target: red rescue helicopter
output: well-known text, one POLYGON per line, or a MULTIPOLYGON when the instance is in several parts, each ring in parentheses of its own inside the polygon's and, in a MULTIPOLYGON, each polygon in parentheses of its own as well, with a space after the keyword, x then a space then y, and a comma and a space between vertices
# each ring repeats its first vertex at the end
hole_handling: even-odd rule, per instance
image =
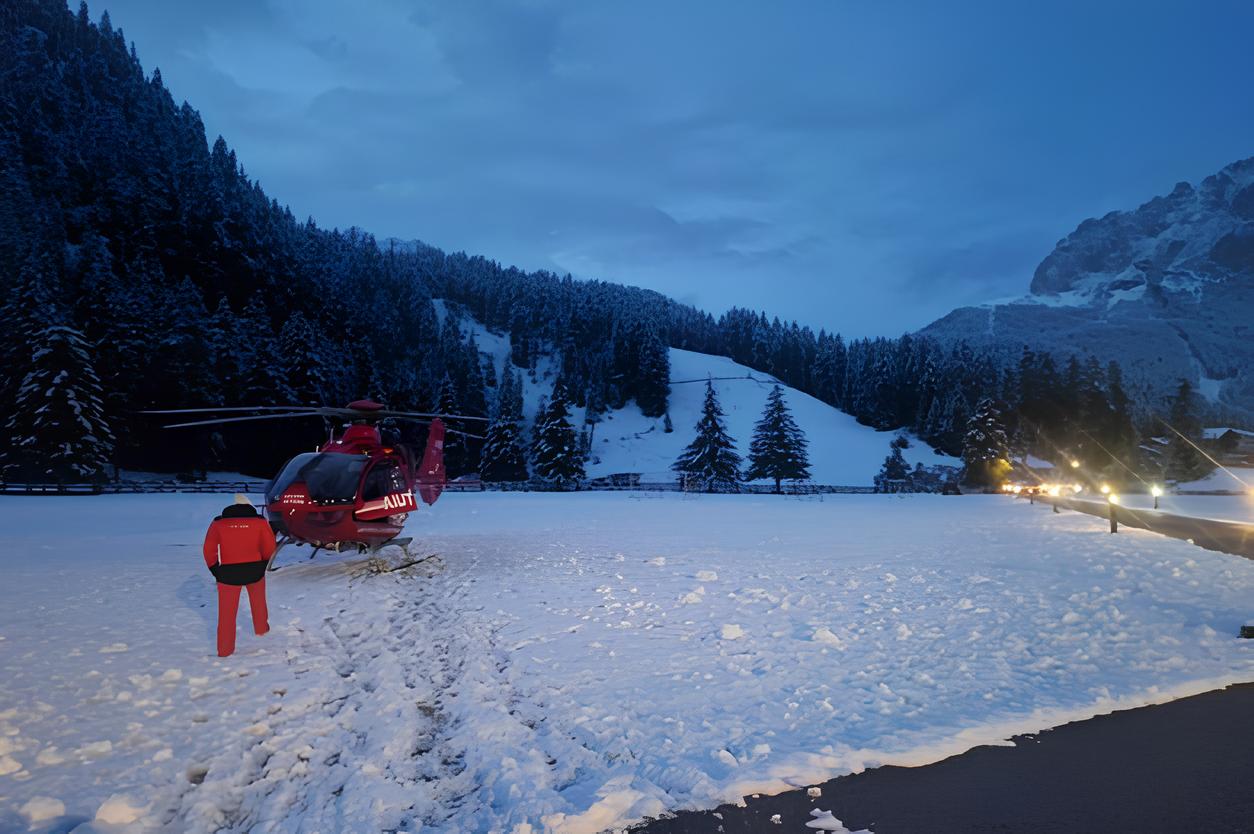
POLYGON ((278 539, 279 549, 288 544, 312 546, 311 558, 321 549, 337 551, 354 546, 359 552, 374 551, 386 544, 408 545, 410 539, 397 539, 410 513, 418 509, 416 494, 429 506, 439 498, 446 482, 443 456, 445 432, 481 439, 479 435, 445 427, 445 420, 486 422, 486 418, 391 410, 372 400, 357 400, 343 408, 299 406, 208 408, 145 411, 141 413, 163 415, 238 412, 268 412, 171 424, 168 429, 262 420, 317 417, 346 421, 342 433, 332 435, 317 451, 295 455, 265 487, 264 512, 278 539), (426 447, 420 461, 407 444, 385 444, 377 424, 387 418, 429 425, 426 447))

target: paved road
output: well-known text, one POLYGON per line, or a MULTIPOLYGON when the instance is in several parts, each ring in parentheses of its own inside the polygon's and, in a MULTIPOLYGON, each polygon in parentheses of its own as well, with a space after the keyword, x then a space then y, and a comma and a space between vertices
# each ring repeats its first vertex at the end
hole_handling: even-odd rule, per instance
POLYGON ((884 767, 821 784, 822 797, 810 798, 804 790, 748 801, 747 807, 723 806, 715 811, 686 812, 633 829, 638 834, 734 834, 738 832, 806 832, 811 808, 828 809, 850 829, 870 828, 876 834, 1183 834, 1251 834, 1254 830, 1254 683, 1154 706, 1109 714, 1034 735, 1015 737, 1015 747, 981 747, 932 765, 915 768, 884 767), (780 814, 781 825, 770 822, 773 814, 780 814))
MULTIPOLYGON (((1189 540, 1199 547, 1254 559, 1254 525, 1239 522, 1197 518, 1153 510, 1115 506, 1116 518, 1119 524, 1143 529, 1180 539, 1189 540)), ((1036 496, 1035 501, 1089 514, 1108 520, 1111 506, 1102 501, 1036 496)))

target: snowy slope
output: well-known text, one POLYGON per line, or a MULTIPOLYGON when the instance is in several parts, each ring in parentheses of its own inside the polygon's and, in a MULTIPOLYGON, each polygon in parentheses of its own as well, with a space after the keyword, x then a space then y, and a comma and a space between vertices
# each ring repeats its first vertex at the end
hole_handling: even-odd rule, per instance
MULTIPOLYGON (((722 357, 671 349, 671 382, 698 380, 671 385, 670 414, 674 431, 666 435, 661 420, 645 419, 633 405, 614 414, 598 427, 593 446, 594 464, 588 468, 591 476, 619 472, 641 472, 647 480, 673 480, 669 467, 693 437, 704 399, 706 378, 737 377, 714 382, 730 433, 738 442, 741 455, 747 455, 753 427, 761 415, 774 379, 722 357)), ((818 484, 869 485, 888 454, 893 432, 879 432, 857 423, 854 418, 800 391, 786 389, 786 399, 809 442, 813 480, 818 484)), ((958 460, 938 454, 916 439, 904 454, 910 463, 958 465, 958 460)))
MULTIPOLYGON (((742 457, 747 455, 754 425, 760 417, 774 378, 722 357, 671 348, 670 357, 672 386, 669 409, 673 432, 665 433, 664 420, 644 417, 634 403, 606 415, 593 435, 592 459, 586 468, 589 477, 629 472, 640 473, 644 481, 673 481, 676 476, 669 468, 692 438, 704 399, 705 380, 713 377, 730 435, 737 440, 742 457)), ((808 440, 813 481, 818 484, 869 486, 888 454, 894 432, 880 432, 857 423, 854 418, 810 396, 785 386, 787 402, 808 440)), ((534 378, 524 374, 525 416, 532 421, 540 399, 551 392, 556 369, 551 357, 543 359, 534 378)), ((472 319, 463 319, 463 328, 473 333, 481 350, 494 356, 499 377, 508 360, 509 336, 494 334, 472 319)), ((961 465, 957 459, 942 455, 914 438, 904 455, 909 463, 961 465)), ((583 423, 583 409, 572 409, 572 417, 577 427, 583 423)))
MULTIPOLYGON (((1254 642, 1234 638, 1254 594, 1254 563, 1137 530, 1111 537, 1094 519, 995 496, 841 496, 804 500, 757 495, 451 494, 409 524, 419 551, 440 553, 439 571, 367 575, 362 557, 285 554, 283 568, 268 579, 272 632, 255 639, 241 618, 240 654, 223 662, 212 656, 213 584, 197 552, 206 524, 226 497, 183 495, 0 499, 0 571, 0 831, 155 832, 431 831, 590 834, 670 809, 710 807, 752 792, 775 792, 883 763, 922 764, 983 744, 1115 709, 1167 700, 1254 677, 1254 642), (133 826, 77 825, 98 816, 133 826)), ((785 819, 783 830, 806 830, 803 819, 785 819)))

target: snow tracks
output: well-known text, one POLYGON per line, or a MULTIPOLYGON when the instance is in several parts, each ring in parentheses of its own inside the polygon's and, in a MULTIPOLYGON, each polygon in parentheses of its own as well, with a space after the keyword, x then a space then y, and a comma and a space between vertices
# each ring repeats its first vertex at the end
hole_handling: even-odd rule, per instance
POLYGON ((563 786, 554 772, 557 758, 545 754, 545 717, 521 707, 507 679, 507 653, 495 648, 497 624, 481 610, 467 608, 467 591, 475 581, 473 569, 449 574, 433 560, 394 573, 362 574, 360 566, 338 565, 343 577, 328 577, 329 567, 288 568, 286 583, 315 581, 301 603, 308 616, 292 621, 285 636, 291 684, 274 688, 241 720, 238 734, 218 745, 211 760, 189 766, 163 807, 154 807, 150 820, 158 828, 190 832, 271 832, 451 830, 510 830, 512 810, 520 799, 563 786), (315 600, 319 586, 339 588, 315 600))

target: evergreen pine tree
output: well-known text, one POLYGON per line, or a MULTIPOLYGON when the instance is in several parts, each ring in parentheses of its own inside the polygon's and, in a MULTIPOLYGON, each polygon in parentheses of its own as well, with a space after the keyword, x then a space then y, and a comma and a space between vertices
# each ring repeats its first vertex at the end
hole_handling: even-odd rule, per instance
POLYGON ((484 482, 518 482, 527 480, 528 474, 525 455, 522 448, 519 425, 515 422, 498 416, 489 426, 481 455, 480 476, 484 482))
POLYGON ((283 375, 296 405, 322 406, 326 404, 327 387, 321 352, 321 342, 314 327, 300 311, 294 311, 280 329, 278 340, 278 350, 281 358, 283 375))
POLYGON ((665 342, 654 332, 650 331, 644 335, 638 348, 636 368, 638 379, 636 386, 636 401, 645 417, 661 417, 666 411, 670 389, 669 380, 669 352, 665 342))
POLYGON ((552 396, 546 408, 537 416, 532 453, 533 470, 536 476, 560 488, 575 486, 585 476, 577 433, 569 421, 566 389, 560 381, 554 387, 552 396))
POLYGON ((963 457, 965 466, 964 479, 966 483, 978 486, 993 486, 999 484, 1010 470, 1008 442, 1001 413, 994 401, 986 397, 980 401, 967 423, 967 428, 963 445, 963 457))
POLYGON ((750 447, 748 471, 744 475, 746 480, 769 479, 774 481, 776 493, 780 492, 782 480, 803 480, 810 477, 807 444, 804 434, 794 420, 784 399, 782 388, 775 384, 770 394, 762 417, 756 425, 750 447))
POLYGON ((1166 477, 1177 482, 1184 482, 1199 479, 1209 472, 1211 468, 1204 456, 1198 450, 1202 434, 1200 421, 1196 415, 1195 395, 1191 383, 1182 379, 1171 402, 1169 418, 1170 439, 1167 452, 1167 460, 1164 468, 1166 477))
POLYGON ((25 376, 18 389, 12 413, 4 428, 9 438, 3 461, 5 479, 19 478, 60 483, 104 480, 113 447, 113 435, 104 419, 100 383, 93 368, 88 348, 79 332, 64 325, 52 325, 32 336, 33 353, 25 376))
POLYGON ((707 381, 707 388, 701 416, 696 425, 696 436, 671 467, 680 474, 685 488, 709 492, 739 492, 741 459, 736 450, 735 442, 726 431, 723 420, 723 414, 711 381, 707 381))
POLYGON ((903 449, 908 447, 908 440, 902 435, 898 435, 890 444, 890 454, 886 458, 880 472, 874 477, 874 484, 877 492, 901 492, 906 487, 910 472, 908 465, 903 454, 903 449))
POLYGON ((497 389, 497 395, 492 412, 492 420, 487 431, 482 451, 480 469, 481 479, 486 482, 516 482, 528 480, 528 474, 520 427, 522 403, 518 388, 521 384, 519 379, 507 366, 497 389))

